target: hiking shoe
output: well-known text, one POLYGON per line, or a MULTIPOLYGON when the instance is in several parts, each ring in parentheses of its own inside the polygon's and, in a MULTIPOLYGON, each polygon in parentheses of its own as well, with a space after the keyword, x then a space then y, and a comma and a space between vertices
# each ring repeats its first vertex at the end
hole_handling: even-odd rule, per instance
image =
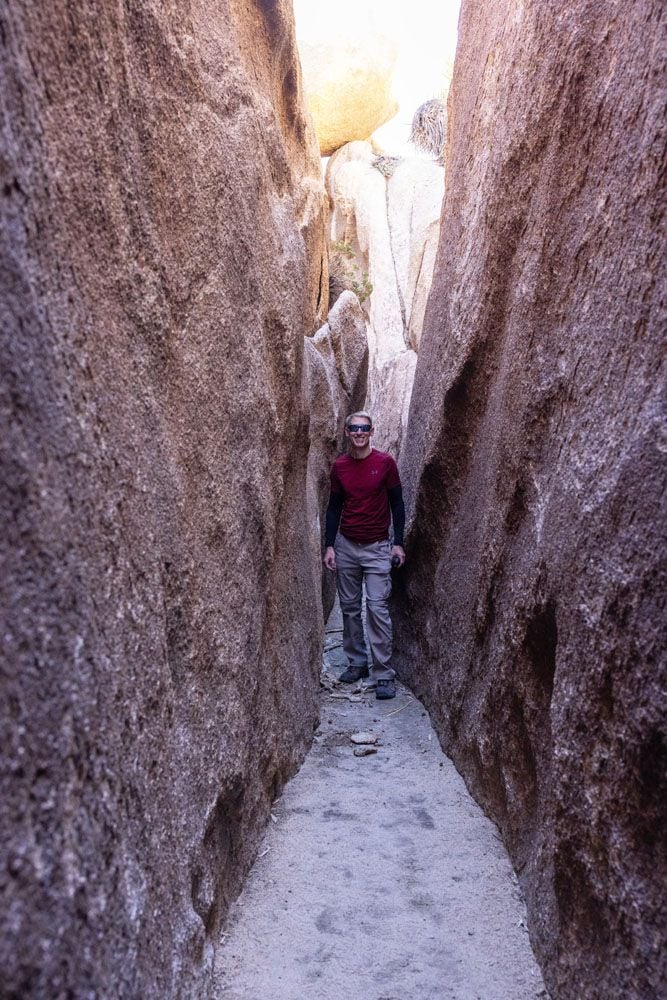
POLYGON ((396 686, 393 679, 380 679, 377 681, 376 694, 376 699, 380 700, 383 699, 393 699, 396 695, 396 686))
POLYGON ((368 667, 358 666, 350 666, 340 675, 339 680, 344 683, 354 683, 363 678, 367 678, 369 675, 368 667))

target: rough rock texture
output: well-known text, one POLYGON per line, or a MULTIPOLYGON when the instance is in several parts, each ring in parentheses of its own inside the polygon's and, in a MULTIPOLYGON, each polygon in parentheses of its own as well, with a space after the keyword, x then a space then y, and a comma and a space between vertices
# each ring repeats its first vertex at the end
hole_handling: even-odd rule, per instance
POLYGON ((401 598, 396 633, 400 673, 426 698, 442 738, 474 793, 498 823, 522 878, 528 901, 532 939, 553 996, 567 999, 656 998, 665 982, 666 767, 665 644, 665 425, 659 398, 664 390, 665 6, 656 0, 565 5, 499 0, 483 4, 463 1, 457 62, 450 100, 450 148, 441 240, 417 369, 403 462, 412 522, 408 555, 410 568, 401 598))
POLYGON ((395 116, 398 110, 398 105, 392 95, 393 72, 397 54, 397 45, 394 39, 378 34, 362 37, 355 22, 349 23, 347 32, 330 34, 330 21, 323 17, 321 24, 326 36, 318 41, 300 40, 299 46, 308 106, 312 114, 321 155, 329 156, 346 143, 355 140, 368 140, 374 131, 395 116))
MULTIPOLYGON (((324 516, 330 489, 330 466, 344 446, 344 421, 347 414, 362 406, 365 398, 368 367, 368 349, 365 318, 356 296, 351 291, 344 291, 330 311, 327 322, 314 337, 305 339, 304 397, 309 418, 309 444, 307 490, 309 536, 312 544, 312 566, 319 567, 322 580, 322 620, 326 621, 335 601, 335 580, 332 574, 320 568, 324 538, 324 516)), ((314 589, 319 589, 319 580, 315 580, 314 589)))
POLYGON ((437 98, 426 102, 419 107, 413 117, 409 140, 416 148, 431 156, 438 162, 444 164, 446 153, 447 129, 447 111, 445 101, 437 98))
POLYGON ((327 167, 326 182, 333 207, 331 227, 333 243, 349 245, 352 255, 348 266, 358 277, 368 274, 372 291, 366 304, 370 353, 369 392, 366 403, 377 421, 375 445, 398 455, 406 426, 412 385, 427 298, 431 283, 439 234, 441 208, 444 189, 444 169, 436 164, 421 159, 405 159, 387 163, 376 158, 369 143, 356 141, 345 146, 331 158, 327 167))
POLYGON ((301 399, 304 338, 326 314, 325 199, 315 141, 303 109, 288 2, 94 5, 53 0, 47 5, 9 5, 0 14, 2 101, 0 324, 3 362, 0 414, 2 608, 0 954, 3 996, 203 997, 219 921, 251 859, 273 795, 302 758, 316 718, 321 641, 320 567, 305 531, 308 422, 301 399))

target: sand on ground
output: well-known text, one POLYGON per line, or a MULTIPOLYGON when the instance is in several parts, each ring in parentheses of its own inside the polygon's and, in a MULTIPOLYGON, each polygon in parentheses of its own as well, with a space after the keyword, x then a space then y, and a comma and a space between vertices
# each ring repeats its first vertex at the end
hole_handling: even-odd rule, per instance
MULTIPOLYGON (((548 997, 528 941, 524 907, 515 876, 497 831, 469 795, 459 774, 441 750, 423 706, 401 685, 393 701, 376 701, 373 690, 360 694, 341 684, 323 692, 321 723, 306 762, 275 803, 265 839, 241 896, 231 909, 217 954, 214 996, 220 1000, 531 1000, 548 997), (357 758, 350 735, 368 731, 379 738, 376 754, 357 758)), ((335 611, 327 627, 324 666, 329 676, 337 676, 344 666, 339 619, 335 611)))

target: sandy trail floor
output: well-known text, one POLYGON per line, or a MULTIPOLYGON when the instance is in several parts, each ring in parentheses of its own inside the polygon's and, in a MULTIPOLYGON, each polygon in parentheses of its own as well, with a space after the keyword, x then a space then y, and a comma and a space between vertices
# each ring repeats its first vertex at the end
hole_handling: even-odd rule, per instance
MULTIPOLYGON (((516 880, 496 829, 470 797, 453 765, 442 753, 423 706, 402 686, 395 701, 377 702, 373 693, 351 694, 349 685, 324 693, 320 728, 304 765, 276 803, 263 846, 241 896, 230 913, 217 961, 215 997, 227 1000, 521 1000, 547 996, 527 939, 524 910, 516 880), (357 758, 350 734, 369 731, 380 739, 376 754, 357 758)), ((341 672, 343 662, 338 621, 331 616, 325 649, 325 669, 335 677, 341 672)))

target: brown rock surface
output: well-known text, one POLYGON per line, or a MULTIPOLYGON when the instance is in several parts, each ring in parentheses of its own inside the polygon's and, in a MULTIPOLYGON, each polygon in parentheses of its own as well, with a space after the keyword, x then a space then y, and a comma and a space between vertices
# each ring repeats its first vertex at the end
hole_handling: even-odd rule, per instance
POLYGON ((396 641, 400 674, 426 699, 445 745, 474 793, 498 823, 519 871, 528 900, 532 940, 554 998, 657 998, 665 980, 666 713, 665 708, 665 428, 661 397, 664 390, 665 8, 658 0, 564 5, 498 0, 484 4, 464 0, 457 60, 449 108, 451 136, 442 234, 420 351, 402 465, 412 526, 408 542, 409 569, 399 601, 396 641))
POLYGON ((283 2, 92 5, 55 1, 3 7, 1 18, 3 115, 0 327, 3 359, 0 442, 2 606, 0 960, 3 996, 204 997, 218 923, 252 858, 272 797, 303 756, 316 720, 322 610, 306 523, 307 421, 300 398, 304 339, 326 313, 323 192, 314 140, 303 114, 289 3, 283 2))

